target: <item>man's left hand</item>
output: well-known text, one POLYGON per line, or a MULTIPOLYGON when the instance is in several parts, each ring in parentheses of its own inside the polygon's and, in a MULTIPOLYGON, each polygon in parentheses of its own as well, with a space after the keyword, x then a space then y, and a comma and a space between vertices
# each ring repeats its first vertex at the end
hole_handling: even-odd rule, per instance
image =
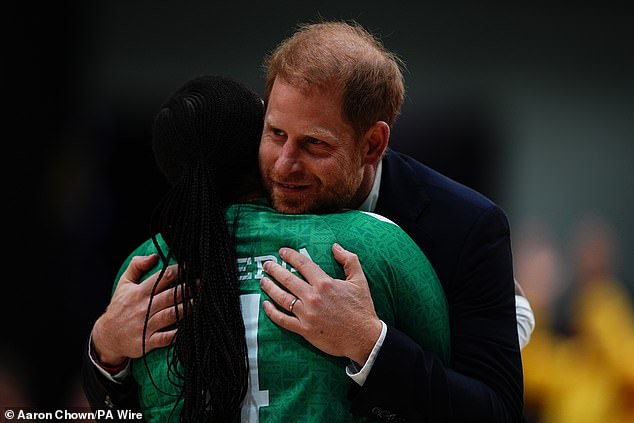
POLYGON ((306 280, 303 280, 275 262, 269 261, 264 264, 264 271, 288 289, 289 293, 266 277, 261 279, 261 287, 277 305, 289 313, 284 313, 268 300, 263 305, 265 313, 277 325, 300 335, 317 348, 330 355, 347 357, 360 365, 364 365, 381 333, 382 325, 375 311, 368 284, 357 256, 343 248, 338 244, 334 244, 332 249, 335 258, 343 267, 346 276, 345 280, 333 279, 309 258, 290 248, 282 248, 279 252, 282 260, 294 267, 306 280))

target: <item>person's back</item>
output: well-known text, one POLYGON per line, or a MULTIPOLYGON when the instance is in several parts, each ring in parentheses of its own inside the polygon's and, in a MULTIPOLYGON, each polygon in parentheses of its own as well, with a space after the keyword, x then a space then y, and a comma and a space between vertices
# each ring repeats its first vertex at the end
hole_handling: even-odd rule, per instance
MULTIPOLYGON (((313 347, 301 337, 279 328, 261 312, 262 303, 267 297, 260 288, 260 279, 264 276, 263 263, 269 259, 281 263, 278 253, 280 247, 287 246, 308 255, 329 274, 344 278, 343 270, 332 256, 331 247, 334 241, 356 252, 364 266, 378 315, 385 322, 402 330, 446 362, 449 356, 449 326, 446 301, 435 273, 422 253, 410 238, 395 224, 377 215, 356 211, 349 211, 324 215, 281 215, 267 206, 255 204, 239 204, 229 208, 227 215, 228 225, 233 231, 237 251, 242 310, 249 353, 249 389, 242 410, 242 422, 259 421, 273 422, 292 421, 312 422, 365 421, 351 415, 347 393, 352 382, 343 370, 350 360, 330 356, 313 347)), ((133 360, 133 374, 140 387, 140 396, 145 418, 150 421, 177 421, 180 406, 171 414, 179 394, 178 379, 175 374, 168 375, 167 361, 174 351, 169 348, 152 351, 146 359, 133 360)), ((129 256, 150 254, 156 252, 153 240, 148 240, 129 256)), ((167 253, 168 247, 160 237, 159 244, 167 253)), ((127 260, 121 268, 121 274, 127 265, 127 260)))

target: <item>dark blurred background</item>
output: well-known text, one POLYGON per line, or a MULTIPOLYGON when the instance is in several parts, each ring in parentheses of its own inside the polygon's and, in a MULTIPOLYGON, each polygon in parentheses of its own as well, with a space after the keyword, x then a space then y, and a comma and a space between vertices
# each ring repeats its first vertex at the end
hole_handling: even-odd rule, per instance
MULTIPOLYGON (((235 2, 118 1, 11 2, 2 17, 3 38, 2 79, 3 94, 4 220, 8 238, 0 358, 0 398, 3 406, 31 405, 53 408, 85 404, 78 382, 82 351, 93 322, 106 307, 117 268, 130 251, 148 237, 147 222, 152 207, 167 186, 154 166, 150 145, 151 120, 163 99, 188 78, 213 72, 235 78, 263 93, 262 58, 300 22, 323 18, 354 19, 383 39, 385 45, 405 61, 407 96, 402 113, 393 130, 392 147, 411 154, 445 174, 486 194, 506 210, 512 228, 518 276, 536 309, 538 323, 564 341, 575 334, 572 302, 577 292, 579 228, 587 221, 598 222, 610 235, 609 247, 599 248, 609 272, 627 305, 634 287, 634 188, 634 20, 632 3, 596 2, 585 5, 440 1, 417 2, 395 1, 235 2)), ((527 415, 538 422, 554 407, 547 404, 548 387, 535 385, 527 375, 527 415)), ((634 400, 634 376, 616 389, 634 400)), ((529 361, 525 364, 528 376, 533 370, 529 361)))

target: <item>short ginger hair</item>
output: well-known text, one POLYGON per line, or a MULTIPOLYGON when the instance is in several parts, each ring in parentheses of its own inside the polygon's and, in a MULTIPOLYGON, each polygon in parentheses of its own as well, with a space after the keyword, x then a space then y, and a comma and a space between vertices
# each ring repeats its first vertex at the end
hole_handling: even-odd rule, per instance
POLYGON ((358 134, 362 133, 377 121, 384 121, 391 127, 399 114, 405 91, 402 71, 403 63, 396 55, 385 48, 380 40, 356 22, 336 21, 325 21, 316 23, 300 24, 294 34, 280 43, 265 59, 264 66, 266 73, 265 102, 268 101, 275 79, 279 77, 294 87, 307 89, 313 87, 341 96, 341 105, 344 119, 353 127, 358 134))

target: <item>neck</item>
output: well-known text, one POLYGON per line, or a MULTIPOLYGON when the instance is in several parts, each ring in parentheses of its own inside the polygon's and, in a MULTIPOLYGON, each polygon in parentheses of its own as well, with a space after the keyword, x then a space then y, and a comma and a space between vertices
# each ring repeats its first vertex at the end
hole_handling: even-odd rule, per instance
POLYGON ((358 190, 353 199, 352 208, 359 208, 371 192, 376 174, 376 166, 366 165, 364 170, 364 174, 360 185, 358 190))

